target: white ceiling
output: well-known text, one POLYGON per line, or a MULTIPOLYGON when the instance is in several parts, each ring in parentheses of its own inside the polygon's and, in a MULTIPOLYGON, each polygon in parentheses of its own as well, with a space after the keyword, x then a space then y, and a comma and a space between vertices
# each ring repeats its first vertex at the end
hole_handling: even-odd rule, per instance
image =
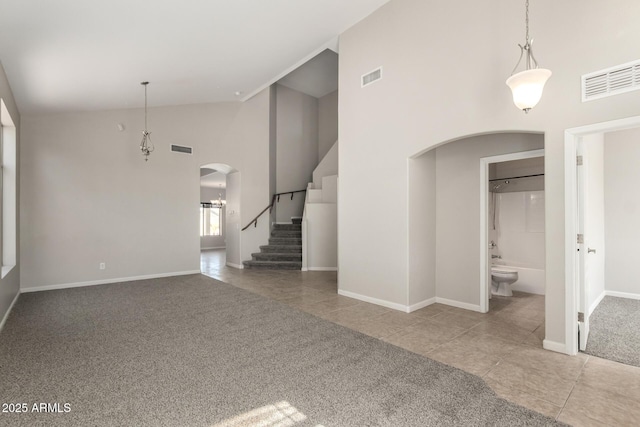
POLYGON ((287 87, 307 94, 316 98, 320 98, 338 89, 338 54, 331 50, 327 49, 289 74, 277 82, 287 87))
POLYGON ((90 1, 68 0, 44 1, 0 0, 0 56, 21 113, 40 113, 142 107, 145 93, 139 82, 149 81, 149 106, 228 101, 243 99, 288 73, 305 58, 334 43, 338 35, 389 0, 179 0, 128 0, 90 1))

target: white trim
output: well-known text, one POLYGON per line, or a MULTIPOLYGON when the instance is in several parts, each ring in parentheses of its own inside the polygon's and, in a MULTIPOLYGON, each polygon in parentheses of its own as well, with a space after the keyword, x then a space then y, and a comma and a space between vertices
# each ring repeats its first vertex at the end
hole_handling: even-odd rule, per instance
POLYGON ((604 290, 593 303, 589 308, 588 313, 589 318, 591 315, 603 299, 607 294, 606 290, 605 292, 604 290))
POLYGON ((240 269, 244 269, 244 265, 242 264, 236 264, 228 262, 227 261, 226 265, 233 268, 240 269))
POLYGON ((387 301, 347 291, 342 290, 338 290, 338 294, 344 296, 366 302, 401 311, 407 313, 409 308, 405 305, 400 304, 387 301))
POLYGON ((572 128, 565 130, 564 153, 565 236, 565 350, 560 352, 575 356, 578 352, 577 335, 578 337, 577 306, 578 284, 576 280, 576 256, 577 250, 576 229, 577 207, 576 152, 578 142, 582 136, 597 133, 603 133, 640 127, 640 115, 627 118, 572 128))
POLYGON ((101 280, 81 282, 70 283, 32 287, 25 287, 20 289, 22 293, 38 292, 43 291, 62 289, 81 287, 92 286, 107 284, 133 281, 178 276, 196 274, 201 274, 201 270, 190 270, 192 271, 173 272, 157 274, 136 276, 101 280))
POLYGON ((302 267, 301 270, 301 271, 305 272, 309 271, 306 267, 302 267))
MULTIPOLYGON (((543 347, 544 349, 560 353, 566 353, 567 346, 563 343, 556 342, 545 339, 544 341, 543 339, 543 347)), ((576 341, 577 343, 577 338, 576 341)))
POLYGON ((539 149, 480 158, 480 261, 480 303, 479 308, 481 313, 487 313, 489 310, 489 263, 489 247, 488 212, 489 174, 489 165, 492 163, 498 163, 508 161, 519 160, 531 158, 545 157, 545 149, 539 149))
POLYGON ((471 304, 443 298, 439 297, 436 297, 436 302, 442 304, 459 308, 468 310, 482 313, 481 306, 479 305, 471 304))
POLYGON ((226 247, 224 246, 220 247, 220 246, 218 247, 201 247, 201 251, 206 250, 222 249, 226 249, 226 247))
POLYGON ((606 296, 609 296, 623 298, 629 299, 640 300, 640 294, 633 293, 629 293, 614 291, 605 291, 606 296))
POLYGON ((338 268, 336 267, 307 267, 307 271, 338 271, 338 268))
POLYGON ((428 306, 436 303, 436 297, 435 297, 428 299, 408 307, 408 312, 410 313, 426 307, 428 306))
POLYGON ((17 301, 21 293, 20 290, 16 295, 6 312, 1 321, 0 322, 0 331, 2 330, 9 316, 9 315, 17 301))
POLYGON ((289 225, 293 225, 293 222, 291 221, 287 222, 273 222, 272 224, 289 225))

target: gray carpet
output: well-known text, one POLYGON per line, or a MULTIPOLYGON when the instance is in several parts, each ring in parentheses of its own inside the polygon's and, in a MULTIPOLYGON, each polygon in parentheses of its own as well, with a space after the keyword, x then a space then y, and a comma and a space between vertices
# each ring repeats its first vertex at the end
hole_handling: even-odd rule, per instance
POLYGON ((640 367, 640 300, 635 300, 606 296, 590 316, 590 331, 585 352, 595 356, 635 366, 640 367))
POLYGON ((199 275, 26 294, 21 295, 0 336, 0 402, 48 403, 71 404, 70 413, 0 414, 0 424, 15 426, 238 426, 242 425, 343 426, 481 426, 557 425, 551 419, 498 398, 480 378, 251 293, 199 275))

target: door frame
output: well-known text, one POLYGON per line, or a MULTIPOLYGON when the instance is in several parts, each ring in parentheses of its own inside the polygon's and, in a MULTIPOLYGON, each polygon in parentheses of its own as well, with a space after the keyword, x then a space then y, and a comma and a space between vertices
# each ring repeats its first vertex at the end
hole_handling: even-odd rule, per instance
POLYGON ((564 135, 564 188, 565 228, 565 347, 565 353, 571 355, 577 355, 579 346, 578 341, 578 300, 580 293, 578 288, 579 284, 577 271, 578 265, 578 249, 577 236, 578 228, 577 217, 578 213, 577 186, 577 163, 576 159, 578 144, 582 137, 590 134, 611 132, 640 127, 640 115, 627 118, 598 123, 574 128, 566 129, 564 135))
POLYGON ((536 149, 527 151, 512 153, 480 158, 480 267, 480 313, 487 313, 489 309, 490 258, 489 258, 490 252, 488 248, 489 244, 488 208, 489 206, 489 165, 493 163, 499 163, 508 161, 525 159, 530 158, 545 157, 545 149, 536 149))

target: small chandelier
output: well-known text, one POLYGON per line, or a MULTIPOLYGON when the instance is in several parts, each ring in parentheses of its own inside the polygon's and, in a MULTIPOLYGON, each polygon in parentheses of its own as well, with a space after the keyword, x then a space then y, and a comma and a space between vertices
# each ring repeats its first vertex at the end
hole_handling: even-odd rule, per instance
POLYGON ((147 129, 147 85, 150 83, 146 81, 140 84, 144 86, 145 94, 145 122, 144 131, 142 132, 143 136, 142 141, 140 147, 142 153, 145 157, 145 161, 148 161, 148 157, 153 150, 154 150, 154 146, 152 142, 150 137, 150 133, 147 129))
POLYGON ((524 46, 518 44, 521 50, 521 54, 518 62, 511 75, 506 81, 512 92, 514 104, 526 113, 538 104, 541 98, 544 86, 552 73, 549 69, 538 68, 538 64, 533 54, 532 47, 533 39, 529 40, 529 0, 526 0, 526 17, 525 21, 526 25, 526 42, 524 46), (526 54, 526 69, 516 74, 515 73, 522 59, 526 54))

